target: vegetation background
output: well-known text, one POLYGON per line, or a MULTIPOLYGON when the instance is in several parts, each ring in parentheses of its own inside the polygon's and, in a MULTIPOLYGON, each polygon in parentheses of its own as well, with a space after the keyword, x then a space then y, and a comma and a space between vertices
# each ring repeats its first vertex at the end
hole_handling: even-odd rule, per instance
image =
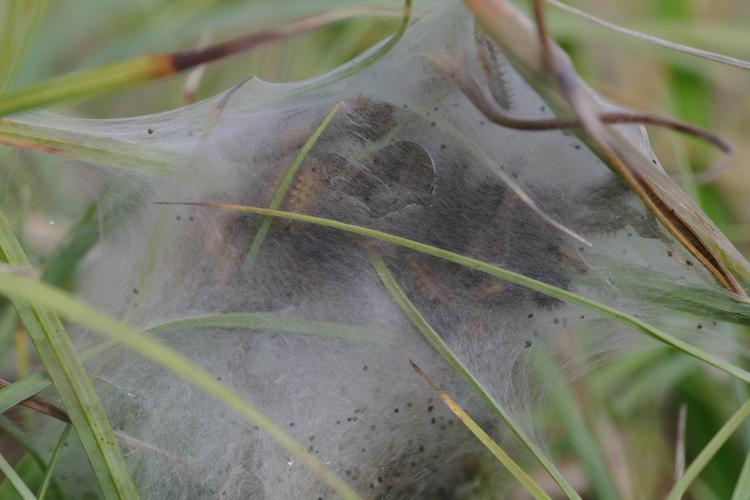
MULTIPOLYGON (((725 376, 680 353, 662 350, 644 352, 598 368, 560 389, 556 403, 574 415, 547 423, 551 456, 580 493, 597 498, 596 480, 613 482, 624 498, 657 498, 663 496, 675 481, 677 449, 683 444, 688 465, 747 397, 747 391, 725 376), (595 445, 580 433, 580 425, 593 430, 595 445), (587 457, 602 457, 601 467, 592 466, 587 457), (684 431, 679 431, 680 414, 685 415, 684 431)), ((681 54, 621 35, 548 7, 550 32, 572 57, 581 76, 599 93, 626 107, 672 115, 711 130, 731 141, 738 151, 732 169, 710 184, 701 185, 694 176, 717 160, 719 154, 697 142, 662 130, 650 130, 653 146, 662 163, 747 257, 750 252, 750 72, 681 54)), ((74 0, 49 2, 0 0, 0 93, 37 83, 54 76, 146 54, 192 49, 310 14, 353 4, 344 0, 198 0, 162 1, 74 0)), ((292 81, 318 75, 341 64, 395 31, 399 20, 397 10, 392 18, 352 19, 209 65, 193 93, 185 74, 52 108, 59 113, 98 118, 130 116, 168 110, 218 93, 252 74, 269 81, 292 81)), ((16 234, 34 263, 44 262, 91 198, 66 171, 46 168, 55 158, 4 147, 0 147, 0 206, 12 221, 16 234)), ((750 60, 750 3, 743 0, 633 0, 626 2, 586 0, 567 3, 622 26, 692 46, 750 60)), ((721 447, 688 492, 691 498, 706 500, 730 498, 750 448, 750 423, 721 447)), ((34 423, 25 410, 13 409, 0 420, 0 453, 23 474, 39 474, 21 463, 34 423)), ((22 330, 3 328, 0 337, 0 376, 16 381, 40 366, 22 330)), ((399 1, 372 1, 367 3, 400 7, 399 1)), ((417 0, 417 12, 429 2, 417 0)), ((62 283, 74 290, 74 279, 62 283)), ((532 474, 544 485, 542 474, 532 474)))

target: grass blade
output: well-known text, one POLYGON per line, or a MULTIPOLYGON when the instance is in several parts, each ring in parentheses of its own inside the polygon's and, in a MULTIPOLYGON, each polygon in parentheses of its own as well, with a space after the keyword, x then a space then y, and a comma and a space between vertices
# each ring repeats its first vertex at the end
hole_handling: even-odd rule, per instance
MULTIPOLYGON (((390 16, 392 11, 364 6, 353 6, 327 12, 290 22, 286 25, 263 30, 196 51, 149 55, 126 60, 53 78, 36 85, 6 94, 0 100, 0 116, 16 113, 32 108, 94 96, 127 88, 141 83, 171 76, 183 71, 253 49, 268 43, 290 38, 348 18, 363 16, 390 16)), ((406 20, 392 40, 397 41, 405 30, 411 10, 411 0, 407 0, 407 7, 404 16, 406 20)), ((389 42, 374 54, 373 62, 393 44, 389 42)), ((370 63, 369 58, 362 63, 370 63)))
MULTIPOLYGON (((52 380, 77 431, 105 498, 138 498, 138 494, 105 412, 97 396, 93 386, 58 316, 37 305, 35 297, 31 296, 24 299, 11 298, 29 337, 52 380)), ((12 233, 6 219, 0 213, 0 257, 11 266, 29 266, 29 262, 12 233)))
POLYGON ((180 159, 176 154, 132 142, 86 133, 22 121, 7 119, 0 119, 0 144, 16 147, 21 149, 46 153, 102 166, 108 166, 123 170, 154 176, 160 176, 169 172, 173 165, 178 164, 180 159))
POLYGON ((440 398, 456 416, 480 441, 536 499, 551 499, 551 497, 519 466, 512 459, 464 410, 446 393, 429 378, 411 359, 407 357, 407 361, 422 379, 437 393, 440 398))
POLYGON ((158 334, 181 330, 190 330, 206 328, 235 328, 278 331, 279 332, 336 338, 358 342, 380 343, 388 341, 383 331, 333 322, 290 317, 262 312, 264 313, 243 313, 211 314, 182 318, 166 322, 148 329, 147 333, 158 334))
POLYGON ((731 500, 742 500, 750 498, 750 452, 746 457, 732 496, 731 500))
POLYGON ((698 476, 711 459, 750 414, 750 400, 748 400, 736 411, 701 451, 686 470, 684 475, 675 484, 667 496, 667 500, 680 500, 692 483, 698 476))
POLYGON ((735 412, 703 449, 693 461, 680 479, 673 487, 669 494, 667 495, 666 500, 680 500, 692 483, 716 453, 736 430, 750 413, 750 400, 748 400, 735 412))
POLYGON ((346 78, 363 70, 374 63, 390 51, 401 39, 408 28, 411 17, 413 4, 413 0, 405 0, 401 22, 397 30, 388 40, 375 50, 363 57, 357 58, 350 63, 344 65, 330 73, 325 77, 318 80, 313 84, 302 89, 302 92, 308 92, 316 90, 336 81, 346 78))
POLYGON ((580 498, 575 491, 553 464, 513 420, 505 410, 489 393, 456 356, 449 347, 416 308, 403 291, 387 267, 381 256, 374 254, 371 258, 372 264, 383 284, 403 311, 429 343, 435 348, 452 368, 467 381, 474 390, 498 417, 503 421, 531 452, 543 467, 569 498, 580 498))
MULTIPOLYGON (((150 334, 155 335, 179 331, 209 328, 266 330, 287 333, 334 338, 355 342, 378 343, 386 343, 390 341, 386 332, 377 330, 338 323, 281 316, 270 313, 231 313, 229 314, 211 314, 177 319, 160 324, 146 330, 150 334)), ((39 372, 20 379, 0 390, 0 414, 41 391, 50 385, 48 375, 44 372, 39 372)), ((118 342, 108 341, 80 353, 81 361, 86 362, 118 346, 118 342)))
POLYGON ((576 306, 583 308, 630 327, 643 334, 717 368, 742 381, 750 384, 750 373, 743 369, 681 340, 629 314, 574 293, 515 272, 488 263, 446 250, 373 229, 349 224, 334 220, 296 213, 242 205, 195 202, 161 202, 167 204, 198 206, 266 215, 314 224, 339 230, 389 243, 449 261, 525 287, 576 306))
MULTIPOLYGON (((25 484, 31 489, 33 484, 41 484, 42 479, 46 471, 47 463, 43 456, 44 452, 38 448, 32 437, 27 434, 8 418, 4 416, 0 415, 0 431, 15 442, 21 449, 25 450, 25 454, 20 460, 15 463, 15 469, 19 476, 24 479, 25 484)), ((4 499, 13 494, 14 488, 6 478, 0 485, 0 498, 4 499)), ((60 486, 53 478, 51 485, 57 498, 62 498, 60 486)))
MULTIPOLYGON (((340 101, 329 112, 304 145, 288 170, 282 179, 271 201, 269 208, 275 209, 279 208, 290 185, 300 166, 341 107, 340 101)), ((264 241, 272 221, 272 217, 264 217, 246 258, 244 266, 245 270, 251 269, 264 241)))
POLYGON ((66 425, 61 435, 50 459, 45 476, 37 496, 39 500, 43 500, 51 484, 54 472, 63 448, 73 427, 70 425, 66 425))
POLYGON ((2 472, 21 497, 25 500, 35 500, 36 498, 13 468, 0 453, 0 472, 2 472))
POLYGON ((139 83, 160 78, 174 74, 175 70, 170 56, 166 54, 157 54, 127 60, 50 79, 40 84, 6 94, 0 100, 0 116, 16 113, 35 107, 88 97, 123 89, 139 83))
POLYGON ((306 447, 293 438, 266 416, 244 400, 236 393, 207 372, 178 353, 148 336, 101 312, 89 305, 73 298, 63 291, 25 277, 6 272, 0 270, 0 293, 16 300, 34 300, 36 304, 57 312, 72 321, 107 336, 156 363, 175 373, 241 414, 246 420, 257 426, 288 451, 318 474, 340 495, 346 499, 360 499, 358 495, 314 456, 306 451, 306 447))

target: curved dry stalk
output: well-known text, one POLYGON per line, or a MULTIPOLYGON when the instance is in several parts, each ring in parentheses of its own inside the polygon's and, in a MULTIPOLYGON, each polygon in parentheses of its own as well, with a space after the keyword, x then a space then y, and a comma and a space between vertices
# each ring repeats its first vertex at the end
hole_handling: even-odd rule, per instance
POLYGON ((281 26, 263 30, 241 37, 204 48, 171 54, 171 61, 176 72, 192 68, 246 51, 260 45, 295 37, 339 21, 355 17, 366 16, 400 16, 403 10, 386 7, 366 6, 345 7, 317 14, 294 21, 281 26))
POLYGON ((569 60, 562 58, 557 52, 553 52, 547 34, 542 0, 533 0, 537 31, 542 50, 547 53, 545 60, 554 61, 548 68, 578 119, 581 127, 594 143, 601 154, 608 159, 613 168, 618 172, 658 218, 681 243, 698 259, 704 264, 724 286, 741 296, 747 297, 746 291, 718 257, 680 216, 675 207, 668 206, 649 183, 628 161, 625 155, 618 152, 618 146, 607 134, 602 126, 603 122, 587 103, 583 92, 569 60))
POLYGON ((739 273, 744 280, 750 280, 750 265, 725 237, 700 211, 693 201, 673 190, 678 189, 666 176, 654 171, 645 157, 623 135, 612 129, 605 128, 600 117, 601 108, 590 91, 584 87, 578 78, 570 61, 559 48, 552 46, 547 35, 541 0, 534 0, 534 10, 537 23, 536 28, 506 0, 463 0, 495 40, 499 42, 522 67, 522 72, 551 102, 552 107, 559 110, 572 109, 584 139, 622 178, 673 236, 697 259, 706 267, 723 286, 742 297, 747 297, 747 293, 733 272, 739 273), (550 87, 550 83, 557 88, 559 95, 550 87))
MULTIPOLYGON (((725 156, 715 165, 706 170, 696 174, 696 184, 701 185, 713 182, 727 171, 733 163, 736 151, 732 144, 720 136, 711 132, 681 120, 648 112, 603 112, 598 114, 599 120, 605 125, 622 124, 650 125, 672 130, 703 141, 719 149, 725 156)), ((582 127, 577 117, 559 117, 547 119, 519 119, 508 116, 493 102, 487 99, 478 84, 465 72, 466 80, 462 81, 456 80, 462 90, 477 108, 492 122, 505 127, 528 131, 541 131, 582 127)))
POLYGON ((646 204, 649 208, 680 242, 698 259, 704 264, 724 286, 741 296, 747 297, 746 291, 724 264, 704 243, 688 224, 684 222, 675 208, 667 205, 653 188, 628 161, 624 154, 619 154, 617 145, 608 136, 602 126, 603 122, 595 112, 586 104, 585 97, 569 60, 564 60, 557 52, 553 52, 547 34, 542 0, 533 0, 538 35, 542 49, 546 53, 545 60, 554 61, 548 68, 574 112, 583 130, 592 140, 600 152, 646 204))
MULTIPOLYGON (((454 65, 450 65, 451 75, 464 93, 479 110, 491 121, 504 127, 527 131, 546 131, 581 127, 581 121, 576 117, 558 117, 546 119, 532 119, 514 118, 504 113, 499 106, 485 96, 484 92, 474 78, 454 65)), ((603 124, 632 124, 651 125, 666 128, 689 135, 707 142, 723 152, 731 159, 735 153, 734 147, 726 140, 714 133, 680 120, 648 112, 606 112, 597 114, 599 119, 603 124)))

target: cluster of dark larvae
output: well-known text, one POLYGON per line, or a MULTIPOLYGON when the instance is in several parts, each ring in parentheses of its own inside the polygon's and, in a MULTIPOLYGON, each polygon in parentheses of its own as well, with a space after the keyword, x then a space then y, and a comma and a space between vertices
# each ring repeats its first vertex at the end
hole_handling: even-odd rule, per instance
MULTIPOLYGON (((562 288, 568 286, 570 273, 586 273, 586 266, 576 255, 582 246, 546 223, 500 180, 448 140, 435 145, 435 122, 424 123, 406 107, 360 98, 344 103, 344 114, 332 123, 300 167, 280 208, 287 211, 319 216, 376 229, 489 262, 562 288), (434 151, 427 151, 412 134, 404 140, 398 130, 408 127, 430 135, 434 151), (352 153, 339 152, 337 140, 344 135, 349 139, 347 149, 357 149, 352 153), (357 148, 351 148, 352 136, 358 140, 357 148)), ((555 299, 465 267, 413 251, 375 243, 363 238, 297 221, 275 220, 269 236, 273 249, 266 254, 274 272, 294 274, 293 293, 303 295, 322 289, 327 281, 344 280, 371 266, 367 254, 376 251, 395 264, 394 271, 414 302, 425 304, 425 310, 451 311, 456 317, 471 317, 472 308, 510 310, 529 301, 546 310, 557 304, 555 299)), ((615 233, 629 224, 641 238, 662 238, 654 218, 627 203, 633 194, 613 175, 610 181, 588 192, 585 200, 568 196, 563 191, 523 189, 553 218, 564 220, 582 234, 615 233)), ((276 179, 263 195, 255 191, 239 203, 267 207, 289 163, 313 128, 306 128, 288 140, 289 153, 253 160, 276 165, 276 179)), ((226 230, 237 249, 233 267, 239 270, 260 223, 256 216, 232 216, 226 230)), ((255 308, 273 310, 294 300, 289 294, 268 294, 279 296, 282 303, 257 304, 255 308)), ((478 324, 476 333, 479 337, 492 335, 478 324)), ((254 279, 239 272, 240 279, 254 279)), ((519 174, 511 169, 508 173, 515 178, 519 174)))
MULTIPOLYGON (((280 209, 329 218, 384 231, 492 263, 566 289, 572 274, 585 274, 588 268, 578 256, 582 246, 548 225, 497 178, 448 139, 442 143, 434 122, 415 116, 407 106, 378 102, 362 97, 343 102, 343 108, 302 163, 283 199, 280 209), (346 148, 338 146, 344 136, 346 148)), ((227 215, 223 241, 231 241, 232 255, 221 259, 226 279, 241 282, 241 289, 261 288, 266 292, 238 300, 236 310, 273 311, 308 302, 311 297, 347 307, 341 293, 366 278, 377 284, 371 261, 373 253, 380 253, 409 298, 430 324, 449 341, 492 345, 508 314, 532 317, 536 311, 551 313, 562 305, 547 296, 434 257, 306 223, 274 219, 264 247, 251 271, 242 266, 261 221, 256 215, 227 215)), ((342 466, 337 472, 361 491, 371 491, 372 497, 405 498, 456 498, 458 489, 477 471, 477 454, 462 457, 457 467, 451 443, 473 439, 454 417, 431 398, 407 393, 387 395, 390 410, 411 424, 417 419, 421 424, 408 443, 379 444, 378 469, 366 471, 342 466)), ((584 234, 614 233, 629 225, 640 237, 659 238, 661 233, 651 217, 631 207, 627 189, 615 178, 595 189, 583 200, 552 189, 528 192, 545 211, 584 234)), ((238 202, 247 205, 268 206, 290 163, 316 125, 291 130, 285 147, 253 162, 272 165, 275 179, 238 202)), ((337 418, 337 425, 361 425, 361 440, 383 440, 383 430, 368 422, 367 407, 337 418)), ((525 348, 531 347, 533 337, 525 331, 509 339, 525 348)), ((489 413, 481 421, 491 430, 497 421, 489 413)), ((309 445, 312 452, 321 453, 317 440, 309 445)), ((506 172, 514 178, 522 173, 509 168, 506 172)), ((358 376, 368 375, 366 364, 358 376)), ((329 497, 322 489, 320 498, 329 497)))

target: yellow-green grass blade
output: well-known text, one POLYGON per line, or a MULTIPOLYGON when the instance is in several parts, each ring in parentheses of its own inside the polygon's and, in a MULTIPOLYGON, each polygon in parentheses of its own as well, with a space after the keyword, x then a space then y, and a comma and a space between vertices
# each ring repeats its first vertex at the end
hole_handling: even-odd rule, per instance
POLYGON ((388 341, 387 335, 382 331, 373 328, 361 327, 334 322, 313 320, 283 316, 265 312, 259 313, 241 313, 209 314, 183 318, 166 322, 148 329, 147 333, 160 334, 175 331, 190 330, 206 328, 220 328, 268 330, 287 333, 336 338, 356 342, 383 343, 388 341))
POLYGON ((372 53, 349 64, 344 65, 339 69, 328 74, 327 77, 319 79, 312 85, 307 86, 301 89, 300 93, 306 93, 311 92, 331 83, 348 77, 358 73, 374 63, 386 54, 400 41, 407 29, 411 18, 413 4, 413 0, 405 0, 404 5, 404 9, 400 25, 397 30, 388 40, 372 53))
MULTIPOLYGON (((12 296, 11 300, 21 320, 65 407, 77 431, 105 498, 138 498, 138 494, 105 412, 97 396, 93 386, 58 316, 38 305, 33 297, 21 299, 12 296)), ((5 218, 0 213, 0 259, 12 266, 28 267, 29 262, 13 234, 5 218)), ((5 283, 6 278, 0 278, 5 283)))
MULTIPOLYGON (((328 126, 341 107, 341 102, 334 104, 333 107, 303 146, 284 176, 281 181, 270 203, 269 208, 275 209, 279 208, 299 168, 309 153, 328 126)), ((272 217, 264 217, 260 227, 252 243, 246 258, 244 266, 245 270, 251 269, 264 242, 272 221, 272 217)))
POLYGON ((39 500, 43 500, 52 482, 54 471, 61 455, 61 453, 66 442, 70 432, 73 427, 69 424, 67 424, 62 432, 48 464, 46 473, 39 491, 37 497, 39 500))
POLYGON ((102 137, 10 119, 0 119, 0 144, 27 150, 50 154, 98 165, 107 166, 122 170, 154 176, 162 176, 170 171, 171 166, 179 163, 179 155, 156 148, 148 147, 143 144, 102 137))
POLYGON ((236 393, 206 371, 178 353, 150 337, 103 313, 90 305, 75 299, 63 291, 23 276, 0 270, 0 293, 18 301, 32 300, 40 306, 56 312, 69 320, 104 335, 152 361, 175 373, 233 409, 262 430, 299 460, 317 473, 341 496, 346 499, 360 499, 358 495, 314 456, 307 451, 305 446, 288 434, 270 419, 244 400, 236 393))
POLYGON ((748 400, 735 412, 703 449, 693 461, 682 476, 675 484, 667 496, 665 500, 680 500, 693 482, 718 451, 726 442, 742 423, 750 413, 750 400, 748 400))
POLYGON ((504 450, 444 391, 432 381, 430 377, 419 368, 411 359, 407 357, 407 361, 422 379, 437 393, 440 398, 456 416, 498 460, 526 489, 535 499, 552 499, 504 450))
POLYGON ((51 79, 33 86, 6 94, 0 98, 0 116, 3 116, 40 106, 99 95, 103 93, 121 90, 135 84, 163 77, 175 73, 171 56, 164 54, 157 55, 145 56, 81 71, 51 79))
MULTIPOLYGON (((0 96, 0 117, 37 107, 95 96, 124 89, 140 83, 167 77, 196 66, 234 55, 240 52, 250 50, 269 42, 286 39, 350 17, 378 14, 377 10, 355 6, 301 19, 280 27, 264 30, 197 51, 166 54, 156 54, 139 57, 80 71, 50 79, 38 84, 0 96)), ((407 27, 411 12, 412 0, 407 0, 401 25, 396 33, 386 43, 366 57, 336 73, 331 74, 331 78, 317 82, 317 87, 333 80, 343 78, 357 72, 376 61, 400 40, 407 27)))
MULTIPOLYGON (((463 364, 417 309, 398 284, 380 255, 372 253, 371 258, 372 264, 384 286, 415 327, 457 373, 467 381, 472 388, 493 411, 512 431, 543 467, 569 498, 580 499, 580 497, 554 465, 515 422, 512 418, 463 364)), ((526 486, 522 478, 517 477, 526 486)), ((505 461, 501 460, 506 467, 505 461)))
POLYGON ((36 500, 36 498, 28 487, 18 475, 11 465, 7 461, 0 453, 0 470, 23 500, 36 500))
POLYGON ((163 204, 198 206, 265 215, 299 221, 339 230, 392 244, 458 264, 525 287, 562 301, 588 310, 627 326, 662 343, 700 360, 746 383, 750 383, 750 373, 743 369, 725 360, 704 351, 673 336, 662 330, 651 325, 632 315, 569 291, 494 265, 489 263, 436 247, 377 230, 329 219, 296 213, 242 205, 198 202, 163 202, 163 204))
POLYGON ((746 457, 738 479, 735 486, 731 500, 744 500, 750 497, 750 452, 746 457))

